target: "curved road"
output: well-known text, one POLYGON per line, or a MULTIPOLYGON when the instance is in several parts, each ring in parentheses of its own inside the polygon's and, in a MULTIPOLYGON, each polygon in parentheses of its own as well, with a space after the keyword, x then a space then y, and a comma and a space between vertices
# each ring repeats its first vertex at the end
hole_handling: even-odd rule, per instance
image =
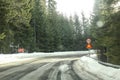
POLYGON ((98 78, 92 79, 90 76, 90 79, 88 78, 89 79, 84 79, 83 74, 82 76, 82 71, 81 73, 81 77, 79 74, 78 76, 79 71, 78 73, 73 65, 77 59, 79 59, 79 57, 77 58, 72 58, 74 57, 68 58, 54 58, 56 57, 52 58, 53 57, 49 58, 51 57, 47 58, 41 58, 30 61, 24 62, 20 64, 16 65, 13 65, 13 64, 8 66, 0 67, 0 80, 2 80, 102 80, 98 78))

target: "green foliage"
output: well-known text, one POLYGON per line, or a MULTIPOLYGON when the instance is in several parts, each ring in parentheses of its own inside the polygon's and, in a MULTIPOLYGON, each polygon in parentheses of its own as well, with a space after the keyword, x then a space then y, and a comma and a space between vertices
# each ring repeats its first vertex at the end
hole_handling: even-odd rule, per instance
POLYGON ((5 38, 6 37, 5 33, 1 33, 3 34, 0 34, 0 40, 5 38))
POLYGON ((82 12, 82 19, 78 19, 80 18, 76 15, 72 18, 72 17, 69 18, 60 14, 56 11, 56 4, 55 0, 48 0, 48 2, 45 1, 47 0, 1 0, 0 3, 0 46, 0 51, 3 53, 11 53, 16 52, 19 47, 21 47, 25 48, 26 51, 33 52, 35 51, 40 52, 38 51, 44 52, 59 51, 78 50, 84 50, 85 48, 85 41, 86 39, 89 35, 89 25, 88 18, 87 20, 82 12))
POLYGON ((95 16, 93 18, 92 27, 91 29, 95 32, 92 32, 92 34, 96 41, 95 42, 95 46, 103 52, 104 51, 105 51, 104 53, 106 54, 108 59, 107 60, 108 62, 116 64, 120 64, 119 62, 120 58, 120 51, 119 53, 120 44, 119 39, 120 31, 119 24, 120 26, 119 20, 120 22, 120 12, 119 10, 115 10, 117 9, 115 6, 115 9, 113 5, 117 5, 115 4, 119 1, 117 0, 109 0, 101 2, 103 1, 101 0, 96 0, 96 5, 98 9, 98 11, 95 11, 95 16), (103 26, 99 27, 97 24, 98 21, 102 21, 103 22, 103 26), (102 5, 103 5, 103 7, 99 6, 102 5))
POLYGON ((8 18, 9 28, 13 31, 14 35, 13 38, 15 39, 11 42, 14 42, 15 45, 19 45, 19 47, 23 47, 24 48, 29 49, 30 44, 31 42, 32 36, 31 32, 32 34, 32 26, 31 28, 29 24, 31 19, 31 14, 30 12, 32 8, 32 0, 24 0, 20 1, 12 0, 10 3, 10 13, 8 14, 8 18))
POLYGON ((8 4, 5 0, 0 0, 0 30, 1 38, 4 38, 5 30, 7 21, 6 23, 6 15, 7 15, 9 11, 7 10, 8 4))
POLYGON ((33 2, 34 4, 32 11, 31 25, 33 28, 34 32, 33 35, 34 33, 33 37, 34 35, 33 39, 34 37, 33 42, 33 50, 36 51, 46 51, 44 50, 46 45, 45 46, 46 38, 46 12, 45 14, 46 10, 45 0, 36 0, 33 2))
POLYGON ((7 18, 6 14, 7 15, 9 11, 8 9, 9 3, 6 3, 8 2, 4 0, 0 0, 0 52, 1 52, 5 51, 5 47, 3 47, 7 45, 6 44, 5 40, 7 37, 7 31, 8 30, 7 27, 8 29, 7 24, 6 18, 7 20, 6 16, 7 18))
POLYGON ((4 1, 2 0, 0 3, 0 10, 3 10, 1 11, 0 12, 0 19, 1 17, 0 26, 0 31, 1 29, 0 33, 2 33, 3 33, 6 35, 4 36, 3 35, 1 36, 5 38, 3 39, 5 40, 1 40, 1 47, 0 51, 1 49, 3 53, 6 53, 11 52, 10 48, 11 50, 10 44, 13 43, 15 44, 12 46, 18 45, 19 43, 20 47, 28 48, 31 36, 31 34, 30 34, 32 31, 29 24, 31 18, 31 14, 30 11, 32 7, 32 0, 24 0, 20 1, 16 0, 4 0, 4 1))

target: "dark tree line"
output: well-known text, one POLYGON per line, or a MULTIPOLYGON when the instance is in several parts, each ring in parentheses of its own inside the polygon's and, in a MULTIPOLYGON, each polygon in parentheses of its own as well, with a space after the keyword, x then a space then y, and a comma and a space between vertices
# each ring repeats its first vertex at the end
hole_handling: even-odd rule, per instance
POLYGON ((94 13, 92 16, 91 23, 92 23, 91 30, 92 36, 94 40, 95 38, 94 44, 95 48, 100 50, 100 52, 102 56, 101 60, 109 62, 115 64, 120 64, 120 50, 119 52, 120 46, 120 36, 119 38, 120 32, 120 3, 119 5, 120 1, 118 0, 96 0, 95 4, 94 13))
POLYGON ((13 53, 17 52, 17 49, 20 48, 24 48, 26 51, 31 52, 38 51, 36 52, 42 51, 42 52, 61 51, 80 50, 85 50, 86 48, 85 49, 86 44, 85 41, 88 36, 89 28, 89 22, 87 18, 86 19, 83 13, 81 13, 82 19, 80 19, 78 15, 73 16, 69 17, 69 18, 60 13, 56 11, 56 4, 55 0, 11 0, 0 0, 0 49, 1 53, 13 53))

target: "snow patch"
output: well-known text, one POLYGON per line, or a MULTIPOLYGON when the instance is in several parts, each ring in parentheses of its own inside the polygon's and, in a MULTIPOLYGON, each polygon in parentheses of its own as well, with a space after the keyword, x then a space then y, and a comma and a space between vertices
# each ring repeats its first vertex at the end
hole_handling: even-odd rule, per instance
POLYGON ((59 69, 61 72, 65 72, 69 70, 70 69, 69 65, 65 64, 63 66, 62 64, 59 68, 59 69))
POLYGON ((85 56, 81 58, 79 59, 81 60, 79 60, 75 63, 79 65, 76 66, 76 68, 83 69, 87 72, 88 72, 95 75, 99 78, 102 78, 104 80, 120 80, 120 75, 119 77, 120 71, 120 69, 118 69, 106 66, 100 64, 95 60, 91 58, 85 56))

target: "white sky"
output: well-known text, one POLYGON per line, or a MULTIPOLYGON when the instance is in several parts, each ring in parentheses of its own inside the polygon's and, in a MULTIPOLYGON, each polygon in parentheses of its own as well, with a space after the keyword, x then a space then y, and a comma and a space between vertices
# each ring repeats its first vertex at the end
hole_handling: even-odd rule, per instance
POLYGON ((94 4, 94 0, 56 0, 57 4, 57 12, 58 10, 61 14, 61 11, 64 15, 71 16, 69 15, 74 15, 74 13, 78 14, 79 16, 81 13, 81 11, 85 11, 84 12, 88 18, 90 16, 88 15, 92 12, 94 4))

